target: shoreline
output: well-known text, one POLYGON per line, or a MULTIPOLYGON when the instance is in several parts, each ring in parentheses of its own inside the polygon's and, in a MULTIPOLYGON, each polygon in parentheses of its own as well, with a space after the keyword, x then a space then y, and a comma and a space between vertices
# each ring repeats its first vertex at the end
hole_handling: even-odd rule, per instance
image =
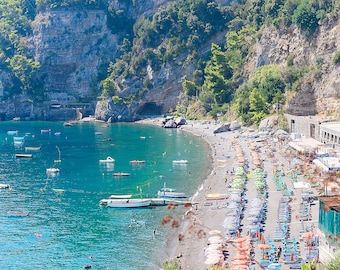
MULTIPOLYGON (((192 200, 199 205, 193 207, 184 214, 180 225, 175 232, 167 237, 166 250, 166 257, 163 261, 176 258, 180 261, 181 269, 196 270, 205 270, 209 268, 205 263, 206 259, 205 250, 208 246, 208 240, 214 232, 219 231, 219 235, 224 239, 225 247, 229 255, 224 262, 231 267, 232 259, 236 253, 236 246, 226 234, 223 225, 231 211, 227 206, 226 200, 207 201, 204 195, 210 193, 216 193, 223 194, 228 193, 228 187, 234 179, 233 171, 240 166, 234 144, 238 144, 242 150, 245 161, 242 166, 246 169, 247 181, 244 185, 246 200, 244 214, 239 232, 240 237, 248 237, 250 231, 246 228, 251 224, 247 217, 249 213, 249 203, 259 195, 255 187, 255 177, 251 176, 256 168, 260 168, 266 174, 265 181, 267 185, 267 196, 265 200, 267 207, 261 241, 272 241, 277 221, 278 208, 284 192, 278 190, 274 180, 276 171, 280 169, 288 173, 293 168, 292 161, 292 156, 286 153, 288 141, 278 143, 272 136, 268 136, 264 139, 256 141, 245 135, 243 128, 233 131, 229 131, 216 134, 212 133, 223 124, 212 121, 202 120, 189 120, 186 125, 181 125, 179 129, 201 138, 209 145, 212 159, 210 169, 197 188, 192 200), (257 154, 260 164, 255 164, 254 153, 257 154)), ((298 214, 303 203, 301 199, 304 190, 294 189, 293 182, 289 175, 284 175, 282 179, 292 193, 289 197, 291 201, 291 220, 289 224, 290 230, 290 238, 302 241, 302 245, 299 249, 300 259, 306 258, 306 251, 303 247, 303 240, 301 236, 301 226, 308 227, 312 230, 316 229, 318 224, 318 201, 310 209, 310 218, 302 224, 298 214)), ((256 269, 264 269, 259 262, 264 251, 259 249, 258 240, 252 243, 255 255, 253 259, 256 269)), ((161 126, 163 118, 153 118, 136 122, 161 126)), ((290 270, 290 265, 285 263, 284 258, 279 257, 278 262, 282 264, 282 270, 290 270)), ((297 175, 296 181, 305 181, 304 174, 297 175)), ((279 241, 271 244, 277 249, 283 243, 279 241)), ((311 189, 312 194, 316 194, 316 189, 311 189)))
MULTIPOLYGON (((222 226, 225 216, 219 212, 219 210, 210 211, 210 207, 204 206, 205 202, 205 193, 227 193, 226 183, 226 179, 230 180, 227 171, 230 171, 234 165, 233 161, 235 157, 233 149, 231 147, 231 138, 239 134, 239 131, 232 131, 215 134, 212 132, 222 125, 221 124, 206 120, 189 120, 186 125, 182 125, 177 129, 190 133, 195 136, 199 137, 207 144, 210 149, 211 162, 208 170, 203 177, 192 198, 195 203, 198 203, 198 207, 193 207, 187 211, 190 215, 184 215, 179 228, 173 233, 167 237, 166 249, 165 252, 168 259, 175 258, 180 258, 182 269, 206 269, 204 262, 204 253, 200 256, 191 250, 195 249, 198 252, 203 251, 207 244, 208 232, 211 230, 217 230, 224 231, 222 226), (228 162, 219 164, 218 157, 224 155, 230 156, 228 162), (180 241, 181 236, 183 237, 180 241)), ((148 124, 162 126, 162 122, 163 118, 152 118, 138 121, 135 123, 148 124)))

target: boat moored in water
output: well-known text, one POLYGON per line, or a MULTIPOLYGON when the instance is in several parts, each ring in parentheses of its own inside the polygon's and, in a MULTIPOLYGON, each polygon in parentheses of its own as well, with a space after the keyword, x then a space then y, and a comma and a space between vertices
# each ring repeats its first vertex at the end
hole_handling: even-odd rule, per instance
POLYGON ((4 184, 0 183, 0 189, 8 189, 6 188, 10 189, 11 188, 10 184, 4 184))
POLYGON ((18 158, 32 158, 33 155, 31 154, 21 153, 17 153, 14 155, 18 158))
POLYGON ((119 177, 127 177, 131 175, 130 173, 122 172, 117 172, 112 174, 114 175, 112 176, 119 177))
POLYGON ((173 160, 173 162, 172 160, 173 164, 187 164, 188 162, 188 160, 173 160))
POLYGON ((18 130, 8 130, 7 133, 8 135, 17 136, 18 134, 18 130))
POLYGON ((116 160, 111 157, 109 155, 107 158, 103 160, 99 160, 100 163, 114 163, 115 161, 116 160))
POLYGON ((130 199, 132 196, 132 194, 113 194, 108 198, 113 199, 130 199))
POLYGON ((25 149, 25 151, 37 151, 41 150, 41 146, 26 146, 25 149))
POLYGON ((25 141, 25 137, 21 137, 15 136, 13 138, 15 148, 16 147, 22 147, 24 145, 25 141))
POLYGON ((162 189, 158 191, 157 195, 158 195, 159 198, 185 198, 186 196, 184 192, 177 192, 175 189, 166 187, 166 183, 164 181, 164 185, 162 189))
POLYGON ((144 164, 147 162, 144 160, 131 160, 129 163, 133 165, 139 165, 144 164))
POLYGON ((133 208, 146 207, 150 206, 151 202, 151 199, 110 199, 112 200, 108 200, 107 205, 108 207, 115 208, 133 208))
POLYGON ((51 129, 41 129, 41 134, 49 134, 51 131, 51 129))
POLYGON ((7 214, 8 216, 13 217, 24 217, 29 215, 29 212, 23 211, 8 211, 7 214))
POLYGON ((60 169, 58 168, 51 167, 53 168, 47 168, 46 171, 47 174, 52 174, 50 175, 56 174, 60 172, 60 169))

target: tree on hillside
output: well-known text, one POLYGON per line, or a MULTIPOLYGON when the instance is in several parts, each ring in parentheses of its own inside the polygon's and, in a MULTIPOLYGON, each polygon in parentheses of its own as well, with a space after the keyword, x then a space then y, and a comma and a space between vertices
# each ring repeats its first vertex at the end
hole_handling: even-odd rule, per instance
POLYGON ((8 59, 11 70, 20 81, 22 85, 22 89, 26 91, 30 89, 32 85, 31 81, 39 68, 40 68, 40 63, 26 57, 27 56, 20 55, 16 55, 9 60, 8 59))
POLYGON ((208 64, 205 68, 205 73, 204 88, 209 92, 213 93, 214 97, 216 103, 220 104, 229 101, 230 95, 231 94, 229 85, 228 81, 232 76, 232 71, 228 64, 228 60, 225 53, 221 50, 220 46, 216 45, 217 44, 212 44, 212 50, 211 48, 212 55, 208 64))
POLYGON ((300 28, 307 31, 307 32, 312 33, 315 31, 318 26, 318 22, 317 13, 314 7, 310 4, 309 0, 303 0, 298 6, 294 12, 293 16, 292 17, 293 22, 300 28))
POLYGON ((282 73, 279 66, 273 64, 260 67, 253 73, 248 82, 236 91, 235 96, 236 109, 240 117, 245 121, 250 121, 246 123, 258 123, 264 116, 269 114, 270 112, 271 105, 279 103, 280 104, 284 103, 284 94, 286 86, 282 78, 282 73))

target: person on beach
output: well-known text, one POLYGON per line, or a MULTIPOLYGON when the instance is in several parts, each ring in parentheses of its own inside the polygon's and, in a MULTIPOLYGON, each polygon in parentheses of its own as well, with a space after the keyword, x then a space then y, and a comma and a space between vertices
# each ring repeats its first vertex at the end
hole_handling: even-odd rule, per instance
POLYGON ((279 261, 282 251, 282 249, 280 245, 278 248, 277 256, 276 260, 279 261))

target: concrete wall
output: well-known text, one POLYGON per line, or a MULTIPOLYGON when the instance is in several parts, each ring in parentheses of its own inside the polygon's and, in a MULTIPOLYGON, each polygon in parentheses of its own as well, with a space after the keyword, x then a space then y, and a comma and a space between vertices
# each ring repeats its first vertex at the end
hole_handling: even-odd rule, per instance
POLYGON ((288 124, 288 129, 290 133, 298 133, 303 135, 307 138, 311 137, 319 141, 320 141, 320 123, 325 122, 333 120, 328 117, 308 116, 297 116, 288 114, 284 114, 288 124))

